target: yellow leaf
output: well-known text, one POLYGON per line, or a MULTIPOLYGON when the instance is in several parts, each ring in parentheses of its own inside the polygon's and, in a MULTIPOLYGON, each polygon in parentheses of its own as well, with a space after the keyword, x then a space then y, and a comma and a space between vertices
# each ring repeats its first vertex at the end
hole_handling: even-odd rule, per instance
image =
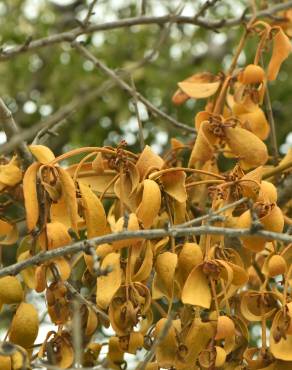
POLYGON ((20 182, 22 178, 22 173, 21 169, 17 166, 17 162, 15 158, 12 158, 12 159, 9 163, 4 165, 0 165, 0 190, 4 189, 7 186, 14 186, 20 182))
POLYGON ((280 27, 277 27, 278 31, 275 35, 273 39, 273 51, 272 56, 270 62, 268 66, 268 80, 274 80, 276 79, 282 63, 283 63, 290 53, 292 49, 292 47, 289 39, 287 36, 280 27))
POLYGON ((187 195, 185 185, 186 174, 182 171, 172 171, 161 176, 160 179, 163 185, 164 191, 169 195, 176 200, 181 203, 186 201, 187 197, 187 195))
POLYGON ((99 151, 96 156, 92 163, 92 169, 99 175, 104 173, 105 169, 103 158, 101 153, 99 151))
POLYGON ((98 306, 104 309, 107 309, 114 295, 119 288, 122 282, 121 278, 122 272, 120 265, 120 253, 109 253, 102 262, 101 267, 102 270, 109 268, 112 270, 104 276, 97 277, 96 298, 96 302, 98 306))
POLYGON ((208 280, 205 274, 203 273, 201 264, 193 268, 186 281, 182 291, 182 295, 181 299, 184 304, 188 304, 195 305, 205 308, 210 308, 212 299, 211 293, 208 280))
POLYGON ((30 145, 29 148, 34 157, 42 164, 46 164, 54 160, 55 158, 55 156, 52 151, 48 147, 41 145, 30 145))
POLYGON ((86 222, 87 230, 87 237, 90 238, 103 235, 107 232, 107 224, 105 211, 103 205, 100 200, 93 192, 88 185, 79 182, 79 187, 82 199, 83 205, 84 217, 86 222))
POLYGON ((200 99, 209 97, 215 94, 219 87, 221 82, 218 77, 211 74, 207 72, 202 72, 204 73, 199 73, 194 75, 183 81, 178 83, 179 88, 189 97, 196 99, 200 99))
POLYGON ((31 231, 36 227, 39 216, 39 209, 37 191, 37 173, 41 163, 34 163, 30 165, 24 175, 23 182, 23 189, 25 206, 26 214, 26 219, 28 230, 31 231))
POLYGON ((143 181, 142 200, 136 211, 136 214, 138 218, 143 224, 145 228, 150 228, 153 223, 155 218, 158 214, 160 209, 161 201, 161 196, 160 189, 158 185, 155 181, 147 179, 143 181))
MULTIPOLYGON (((36 267, 34 266, 30 266, 32 267, 27 267, 27 268, 21 271, 21 275, 26 285, 29 289, 35 289, 36 287, 35 273, 36 267)), ((21 262, 26 260, 32 257, 30 251, 28 250, 18 255, 17 262, 21 262)))
MULTIPOLYGON (((47 236, 48 250, 54 249, 63 246, 70 244, 72 240, 69 234, 68 233, 67 229, 62 223, 56 222, 50 222, 52 223, 47 223, 46 228, 47 236)), ((43 244, 41 249, 45 249, 43 244)))
POLYGON ((140 179, 142 180, 148 175, 150 170, 160 170, 164 164, 164 162, 162 158, 153 152, 151 148, 147 145, 146 145, 143 151, 140 155, 138 160, 136 163, 136 167, 140 175, 140 179))
POLYGON ((193 147, 189 161, 189 167, 194 167, 197 161, 205 162, 212 158, 214 153, 214 149, 213 145, 215 144, 216 140, 216 139, 208 130, 209 122, 207 121, 203 121, 200 125, 200 126, 194 147, 193 147))
POLYGON ((199 245, 195 243, 186 242, 183 246, 178 258, 177 274, 177 278, 179 283, 181 287, 182 288, 189 274, 192 270, 195 267, 200 264, 203 260, 203 254, 201 249, 199 245))
POLYGON ((257 167, 266 163, 268 159, 268 154, 266 146, 256 135, 249 131, 238 127, 232 127, 230 128, 225 128, 226 140, 233 153, 241 158, 242 167, 245 168, 257 167))
POLYGON ((74 231, 78 236, 78 208, 76 194, 75 185, 73 180, 67 171, 62 168, 58 168, 61 183, 62 189, 62 194, 64 197, 67 210, 68 213, 70 217, 71 222, 71 226, 74 231))
POLYGON ((153 299, 157 299, 164 295, 170 300, 173 294, 174 282, 174 276, 177 263, 177 254, 169 252, 165 252, 157 256, 155 267, 156 271, 153 282, 153 293, 152 295, 153 299))

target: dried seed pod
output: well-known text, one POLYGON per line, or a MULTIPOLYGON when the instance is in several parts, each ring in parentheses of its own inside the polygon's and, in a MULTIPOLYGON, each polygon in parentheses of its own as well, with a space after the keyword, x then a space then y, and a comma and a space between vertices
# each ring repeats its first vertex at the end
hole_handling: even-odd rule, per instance
POLYGON ((38 313, 33 305, 28 303, 22 302, 19 306, 13 318, 11 325, 9 336, 10 341, 23 347, 28 348, 32 346, 36 338, 38 333, 39 325, 38 313))
POLYGON ((3 303, 9 304, 22 302, 23 298, 23 290, 21 284, 17 278, 13 276, 7 276, 0 279, 0 304, 3 303))
POLYGON ((217 331, 215 336, 215 340, 219 340, 234 336, 235 332, 235 326, 233 321, 227 316, 219 316, 217 322, 217 331))
POLYGON ((284 275, 287 270, 287 265, 285 260, 282 256, 278 255, 274 255, 269 259, 268 264, 268 274, 271 278, 272 277, 279 275, 284 275))
POLYGON ((265 77, 265 73, 263 69, 259 66, 254 64, 249 64, 251 65, 246 66, 242 72, 238 75, 238 81, 245 85, 250 84, 257 84, 263 82, 263 81, 265 77))

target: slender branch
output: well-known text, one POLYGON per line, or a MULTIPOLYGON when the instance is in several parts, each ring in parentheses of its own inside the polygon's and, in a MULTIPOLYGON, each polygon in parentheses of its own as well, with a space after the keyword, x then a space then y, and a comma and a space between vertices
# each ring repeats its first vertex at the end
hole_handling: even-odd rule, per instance
MULTIPOLYGON (((143 125, 141 119, 139 110, 138 105, 138 100, 136 94, 135 92, 135 94, 133 98, 133 103, 137 120, 138 126, 138 132, 139 136, 140 148, 141 152, 142 152, 145 146, 145 144, 143 132, 143 125)), ((131 77, 131 81, 133 89, 136 92, 136 89, 135 83, 133 77, 131 77)))
POLYGON ((192 128, 176 120, 162 111, 157 108, 153 104, 137 91, 128 84, 112 70, 110 69, 90 52, 81 44, 77 42, 73 42, 72 46, 76 48, 82 56, 94 63, 95 66, 101 70, 107 75, 118 85, 127 92, 130 96, 135 97, 143 103, 154 115, 158 116, 172 124, 174 126, 184 130, 185 131, 195 133, 196 131, 192 128))
POLYGON ((109 319, 108 315, 97 307, 95 304, 89 301, 74 288, 69 282, 65 281, 64 282, 64 283, 67 288, 73 296, 74 296, 82 303, 83 303, 95 312, 95 313, 99 315, 104 319, 108 321, 109 319))
POLYGON ((178 227, 174 227, 167 229, 156 229, 133 231, 124 231, 122 232, 109 234, 91 239, 79 241, 71 245, 66 246, 48 251, 41 252, 27 260, 0 269, 0 277, 17 274, 24 269, 33 265, 37 265, 49 260, 59 257, 80 252, 87 252, 89 247, 95 246, 106 243, 111 243, 115 241, 129 239, 140 238, 148 240, 160 238, 167 236, 176 237, 191 235, 225 235, 230 237, 259 236, 266 238, 268 240, 277 240, 286 243, 292 243, 292 235, 262 230, 241 229, 226 228, 204 225, 205 226, 182 228, 178 227))
POLYGON ((226 205, 219 209, 215 211, 211 211, 207 214, 201 216, 186 222, 182 224, 175 226, 181 228, 181 227, 185 227, 192 226, 198 224, 203 221, 208 219, 211 221, 215 220, 218 218, 216 216, 225 211, 229 209, 237 206, 247 201, 249 199, 245 197, 239 200, 232 203, 226 205))
MULTIPOLYGON (((13 139, 14 135, 18 135, 19 131, 19 129, 15 121, 11 112, 5 104, 3 100, 0 97, 0 123, 2 124, 3 128, 8 140, 13 139)), ((17 149, 17 153, 20 159, 23 160, 24 164, 27 166, 31 163, 32 163, 33 158, 31 153, 28 148, 26 144, 23 140, 18 141, 17 149)))
POLYGON ((144 360, 136 367, 136 370, 145 370, 146 367, 149 362, 151 362, 155 354, 155 352, 158 346, 161 342, 166 336, 171 327, 172 322, 173 318, 173 314, 169 314, 165 323, 162 329, 157 337, 154 341, 151 348, 147 353, 145 356, 144 360))
POLYGON ((0 155, 13 151, 14 149, 24 141, 29 140, 39 133, 40 130, 47 130, 65 119, 66 119, 76 112, 79 109, 93 100, 97 97, 102 95, 104 91, 115 85, 107 81, 107 82, 98 88, 88 92, 81 96, 75 98, 46 119, 37 123, 31 127, 16 134, 6 143, 0 146, 0 155))
MULTIPOLYGON (((64 42, 71 42, 76 39, 79 35, 86 34, 91 34, 98 31, 103 31, 134 26, 137 25, 161 25, 171 22, 178 24, 189 24, 202 27, 209 29, 214 30, 224 27, 231 27, 239 25, 244 21, 250 20, 253 15, 251 14, 244 14, 238 17, 228 19, 216 20, 211 20, 204 18, 193 16, 186 16, 178 15, 174 17, 171 14, 163 16, 141 16, 109 22, 103 24, 91 25, 85 28, 80 26, 71 30, 35 40, 33 40, 28 43, 15 46, 3 51, 0 55, 0 61, 11 59, 16 55, 28 52, 49 46, 64 42)), ((292 7, 292 0, 274 6, 256 13, 256 18, 261 18, 270 17, 280 11, 288 9, 292 7)))
POLYGON ((280 207, 284 206, 287 202, 291 200, 292 192, 292 174, 290 174, 283 182, 277 189, 278 193, 278 198, 277 203, 279 207, 280 207))

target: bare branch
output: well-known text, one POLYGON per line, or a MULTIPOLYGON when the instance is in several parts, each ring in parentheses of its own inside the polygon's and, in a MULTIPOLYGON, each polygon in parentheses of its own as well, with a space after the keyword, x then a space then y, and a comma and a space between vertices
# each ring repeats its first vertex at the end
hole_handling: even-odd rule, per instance
POLYGON ((195 133, 196 131, 192 128, 176 120, 162 111, 157 108, 153 104, 137 91, 129 85, 112 70, 110 69, 103 63, 98 59, 81 44, 77 42, 73 42, 72 45, 74 47, 87 59, 94 63, 95 66, 100 69, 114 81, 118 85, 127 92, 130 96, 135 97, 139 100, 152 112, 154 116, 158 116, 162 118, 170 123, 174 126, 184 130, 185 131, 195 133))
POLYGON ((89 246, 95 246, 106 243, 110 243, 115 241, 128 239, 141 238, 147 240, 155 239, 169 236, 174 238, 176 237, 192 235, 225 235, 231 237, 254 236, 260 236, 265 238, 268 240, 276 240, 281 241, 284 243, 292 243, 292 235, 262 230, 240 229, 227 228, 204 225, 205 226, 182 228, 178 227, 174 227, 167 229, 157 229, 133 231, 124 231, 122 232, 109 234, 91 239, 79 241, 71 245, 66 246, 48 251, 41 252, 27 260, 0 269, 0 277, 17 274, 21 271, 30 266, 37 265, 49 260, 66 255, 75 254, 79 252, 86 252, 89 246))
MULTIPOLYGON (((11 112, 5 104, 3 100, 0 97, 0 123, 2 124, 3 128, 8 140, 13 139, 14 135, 18 135, 19 131, 19 129, 13 117, 11 112)), ((20 140, 17 145, 17 152, 20 159, 23 160, 24 163, 27 167, 31 162, 32 164, 32 155, 27 147, 26 142, 25 144, 24 140, 20 140)))
MULTIPOLYGON (((64 42, 73 42, 79 35, 86 34, 90 34, 99 31, 103 31, 134 26, 137 25, 161 25, 171 22, 178 24, 190 24, 214 30, 224 27, 231 27, 239 25, 244 21, 248 21, 252 18, 253 14, 245 14, 238 17, 228 19, 216 20, 211 20, 204 18, 193 16, 186 16, 178 15, 174 17, 172 15, 158 16, 141 16, 119 20, 102 24, 92 25, 85 28, 80 26, 69 31, 60 33, 32 41, 27 45, 17 45, 8 49, 3 51, 0 55, 0 61, 8 60, 19 54, 64 42)), ((256 18, 261 18, 270 17, 278 12, 292 7, 292 0, 274 6, 256 13, 256 18)))
POLYGON ((79 109, 93 100, 97 97, 104 93, 105 89, 111 88, 114 84, 113 83, 109 84, 108 82, 98 88, 88 92, 84 94, 75 98, 46 119, 37 123, 31 127, 18 133, 12 137, 8 142, 0 146, 0 155, 13 151, 20 143, 24 141, 29 140, 39 133, 42 129, 46 131, 55 125, 59 123, 73 114, 79 109))

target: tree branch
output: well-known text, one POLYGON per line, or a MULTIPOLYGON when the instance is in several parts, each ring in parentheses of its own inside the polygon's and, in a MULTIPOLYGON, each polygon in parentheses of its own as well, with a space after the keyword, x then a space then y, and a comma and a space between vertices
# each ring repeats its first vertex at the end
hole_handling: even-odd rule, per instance
MULTIPOLYGON (((186 16, 178 15, 174 17, 172 15, 158 16, 141 16, 109 22, 103 24, 91 25, 85 28, 80 26, 71 30, 35 40, 25 44, 15 46, 3 51, 0 55, 0 61, 2 61, 10 59, 17 55, 63 42, 73 42, 79 35, 86 34, 91 34, 95 32, 129 27, 139 25, 162 25, 171 22, 178 24, 189 24, 202 27, 209 29, 214 30, 224 27, 231 27, 239 25, 244 21, 250 20, 253 15, 250 14, 244 15, 228 19, 216 20, 211 20, 204 18, 193 16, 186 16)), ((261 18, 270 17, 280 11, 288 9, 292 7, 292 0, 290 0, 282 4, 279 4, 267 9, 256 12, 256 18, 261 18)))
POLYGON ((162 111, 157 108, 153 104, 137 91, 128 84, 112 70, 110 69, 103 63, 98 59, 81 44, 77 42, 73 42, 72 46, 76 48, 82 56, 94 63, 95 66, 103 71, 107 75, 119 86, 123 89, 131 96, 139 100, 152 112, 154 116, 158 116, 172 124, 174 126, 184 130, 185 131, 195 133, 195 129, 180 122, 176 120, 162 111))
POLYGON ((117 233, 108 234, 103 236, 97 237, 91 239, 79 241, 74 244, 51 250, 41 252, 27 260, 5 267, 0 270, 0 277, 11 275, 15 275, 29 266, 38 265, 46 261, 59 257, 80 252, 87 252, 88 248, 107 243, 111 243, 115 241, 129 239, 139 238, 147 240, 155 239, 169 236, 174 238, 177 237, 191 235, 225 235, 231 237, 254 236, 260 236, 265 238, 268 240, 276 240, 281 241, 284 243, 292 243, 292 235, 262 230, 240 229, 226 228, 204 225, 205 226, 183 228, 175 227, 167 229, 157 229, 133 231, 125 231, 117 233))
MULTIPOLYGON (((15 121, 11 112, 5 104, 3 100, 0 97, 0 123, 2 124, 3 128, 8 140, 12 139, 14 136, 19 134, 19 129, 15 121)), ((24 162, 25 166, 28 166, 31 162, 32 164, 33 157, 26 144, 23 140, 20 140, 17 145, 17 153, 20 159, 24 162)))

